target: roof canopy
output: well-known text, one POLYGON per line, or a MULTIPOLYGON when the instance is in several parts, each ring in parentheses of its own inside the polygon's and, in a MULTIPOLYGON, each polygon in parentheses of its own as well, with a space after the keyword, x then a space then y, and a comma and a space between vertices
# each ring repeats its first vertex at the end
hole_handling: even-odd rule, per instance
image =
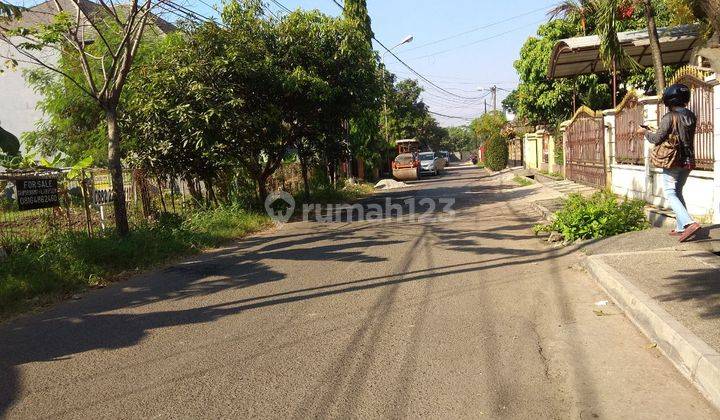
MULTIPOLYGON (((608 71, 599 56, 600 42, 598 35, 562 39, 554 46, 549 65, 548 78, 557 78, 596 73, 608 71)), ((686 64, 690 59, 694 48, 698 42, 699 29, 697 25, 683 25, 675 27, 658 28, 658 32, 664 65, 686 64)), ((618 33, 618 38, 624 50, 644 67, 652 67, 652 57, 647 30, 618 33)))

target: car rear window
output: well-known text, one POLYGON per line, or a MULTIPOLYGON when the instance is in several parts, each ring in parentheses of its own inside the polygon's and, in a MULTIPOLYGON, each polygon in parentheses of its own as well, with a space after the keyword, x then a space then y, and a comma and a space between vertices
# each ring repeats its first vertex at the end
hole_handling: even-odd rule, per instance
POLYGON ((433 160, 435 156, 434 153, 422 153, 418 156, 420 156, 420 160, 433 160))

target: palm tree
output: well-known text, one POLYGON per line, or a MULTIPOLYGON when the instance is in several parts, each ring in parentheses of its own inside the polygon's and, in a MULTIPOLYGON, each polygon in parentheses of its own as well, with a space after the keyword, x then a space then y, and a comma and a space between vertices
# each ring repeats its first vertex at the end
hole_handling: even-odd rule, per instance
MULTIPOLYGON (((601 40, 600 51, 601 58, 606 65, 611 66, 615 69, 617 65, 637 70, 641 68, 640 64, 626 53, 622 47, 617 35, 619 26, 619 11, 623 8, 633 7, 625 0, 594 0, 597 8, 598 32, 601 40)), ((644 9, 647 25, 650 46, 655 74, 655 81, 657 92, 663 92, 665 85, 665 78, 659 39, 655 22, 655 12, 650 0, 637 0, 644 9)))
POLYGON ((652 54, 653 64, 655 75, 657 92, 660 93, 664 91, 665 87, 665 76, 662 59, 662 53, 659 41, 659 38, 655 21, 655 12, 651 0, 642 0, 647 23, 647 27, 650 44, 650 49, 652 54))
POLYGON ((595 12, 594 0, 564 0, 547 12, 547 14, 551 20, 560 17, 579 20, 583 34, 587 36, 588 22, 588 17, 592 16, 595 12))

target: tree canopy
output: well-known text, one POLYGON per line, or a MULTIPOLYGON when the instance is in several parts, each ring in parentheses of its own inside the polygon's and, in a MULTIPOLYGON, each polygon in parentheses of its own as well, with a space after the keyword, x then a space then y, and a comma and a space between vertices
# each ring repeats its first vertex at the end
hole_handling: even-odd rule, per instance
MULTIPOLYGON (((540 26, 537 31, 537 35, 528 39, 520 50, 520 57, 514 64, 521 82, 516 90, 503 101, 503 106, 515 113, 518 118, 532 125, 548 125, 553 126, 570 117, 576 109, 583 105, 596 109, 607 109, 613 106, 611 74, 606 73, 551 80, 547 79, 547 69, 554 44, 561 39, 578 36, 598 34, 603 25, 612 24, 615 31, 637 30, 645 28, 646 18, 641 7, 628 9, 622 19, 616 19, 609 23, 600 19, 597 6, 603 2, 583 1, 566 1, 550 11, 551 21, 540 26)), ((651 68, 621 71, 618 75, 618 100, 631 88, 650 90, 654 85, 654 75, 651 68)), ((675 7, 674 4, 684 0, 655 0, 653 3, 657 25, 664 26, 672 24, 687 23, 687 7, 675 7)), ((673 69, 665 67, 666 74, 672 73, 673 69)))

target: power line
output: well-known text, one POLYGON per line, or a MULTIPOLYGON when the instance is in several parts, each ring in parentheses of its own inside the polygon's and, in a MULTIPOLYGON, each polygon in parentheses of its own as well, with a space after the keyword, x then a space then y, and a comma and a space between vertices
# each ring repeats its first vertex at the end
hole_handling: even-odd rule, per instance
POLYGON ((276 0, 270 0, 274 3, 286 11, 286 12, 290 13, 293 11, 278 1, 276 0))
POLYGON ((537 9, 517 15, 509 17, 505 19, 495 22, 481 26, 470 29, 457 34, 453 35, 434 41, 430 42, 406 49, 404 50, 407 52, 412 51, 429 46, 434 45, 453 39, 488 28, 520 18, 526 16, 542 11, 546 11, 548 7, 543 7, 538 9, 537 9))
MULTIPOLYGON (((462 45, 437 52, 425 55, 409 58, 415 60, 434 57, 440 55, 460 49, 461 49, 476 45, 483 42, 500 37, 507 34, 525 29, 526 29, 528 25, 523 25, 525 26, 515 28, 507 31, 496 34, 491 36, 462 45)), ((540 24, 546 20, 544 19, 539 21, 532 23, 532 25, 540 24)))
POLYGON ((466 117, 455 116, 447 115, 440 113, 435 112, 428 110, 427 112, 433 115, 446 118, 457 119, 468 121, 472 121, 472 118, 466 117))
MULTIPOLYGON (((392 56, 400 63, 409 70, 416 76, 427 83, 434 88, 451 96, 456 97, 462 99, 469 99, 471 100, 482 99, 477 97, 468 97, 456 94, 438 85, 423 75, 418 72, 399 57, 395 53, 379 40, 374 35, 372 39, 389 54, 392 56)), ((334 3, 344 11, 344 6, 339 3, 338 0, 333 0, 334 3)), ((277 3, 279 3, 275 0, 271 0, 277 3)))

